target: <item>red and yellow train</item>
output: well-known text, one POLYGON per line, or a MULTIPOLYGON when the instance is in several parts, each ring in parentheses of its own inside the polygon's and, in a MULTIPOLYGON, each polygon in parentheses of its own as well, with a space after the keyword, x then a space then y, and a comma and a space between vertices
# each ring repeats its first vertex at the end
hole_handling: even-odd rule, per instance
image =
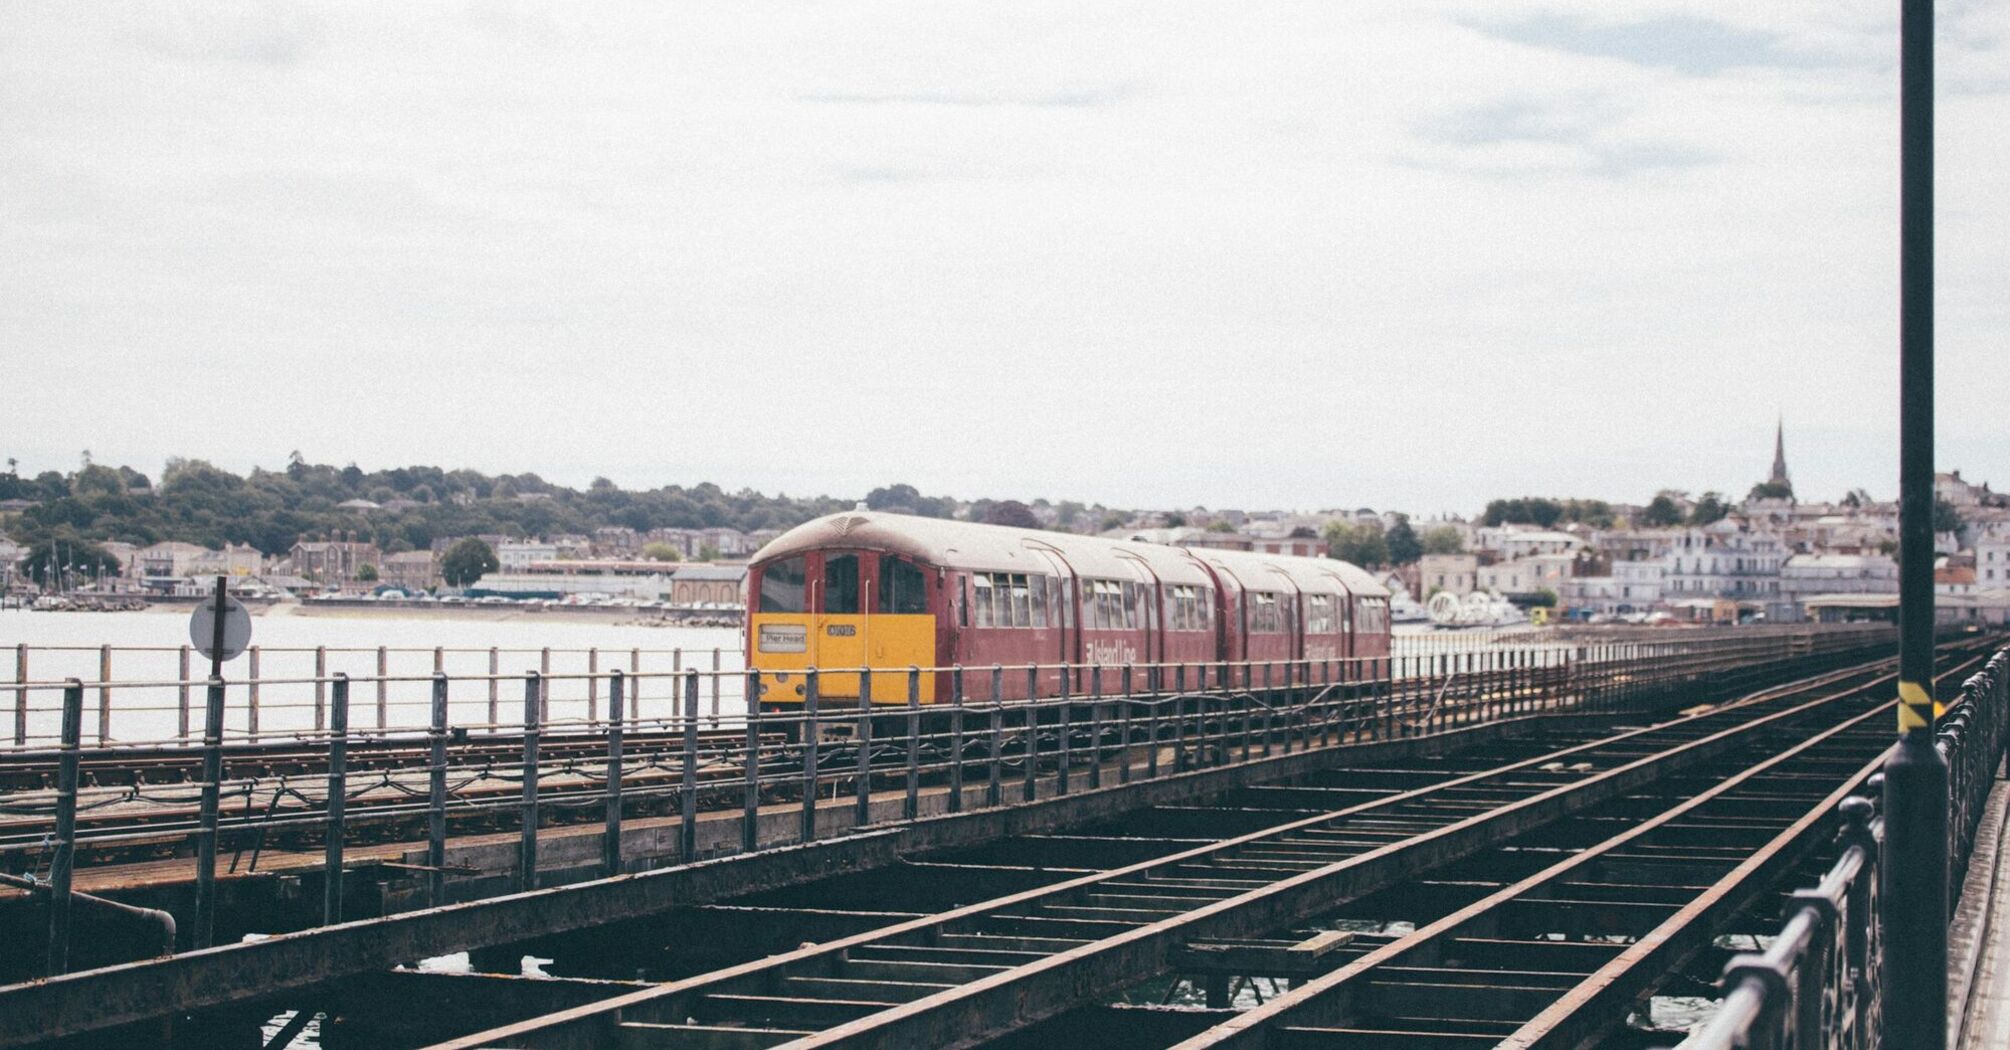
MULTIPOLYGON (((792 529, 765 546, 750 565, 747 651, 765 706, 774 708, 803 702, 806 669, 819 668, 818 698, 856 704, 862 688, 858 668, 872 668, 870 692, 875 705, 908 703, 908 668, 1016 668, 1002 677, 1002 700, 1082 692, 1082 668, 1195 664, 1197 686, 1201 668, 1300 661, 1326 665, 1314 680, 1365 681, 1386 677, 1390 624, 1387 590, 1358 566, 1335 560, 1170 546, 857 510, 821 517, 792 529)), ((918 676, 924 705, 949 700, 949 674, 940 670, 918 676)), ((967 694, 991 700, 989 681, 967 694)))

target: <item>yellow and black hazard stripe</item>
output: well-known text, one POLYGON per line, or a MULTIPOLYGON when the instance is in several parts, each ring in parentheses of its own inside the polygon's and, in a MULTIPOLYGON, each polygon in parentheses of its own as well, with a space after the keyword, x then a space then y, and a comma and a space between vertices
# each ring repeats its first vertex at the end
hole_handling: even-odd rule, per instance
POLYGON ((1945 706, 1933 699, 1931 689, 1917 682, 1900 681, 1899 688, 1898 722, 1900 732, 1905 733, 1915 729, 1928 728, 1945 713, 1945 706))

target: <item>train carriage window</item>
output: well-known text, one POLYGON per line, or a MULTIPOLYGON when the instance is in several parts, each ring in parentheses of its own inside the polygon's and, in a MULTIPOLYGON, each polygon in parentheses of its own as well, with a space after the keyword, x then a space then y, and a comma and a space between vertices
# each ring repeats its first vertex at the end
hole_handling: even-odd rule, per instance
POLYGON ((969 584, 967 579, 958 587, 958 626, 963 627, 970 627, 970 609, 969 584))
POLYGON ((859 559, 857 555, 845 554, 825 557, 823 599, 823 613, 846 615, 860 613, 859 570, 859 559))
POLYGON ((928 613, 926 579, 922 570, 907 560, 890 556, 881 558, 882 577, 879 584, 879 612, 900 615, 919 615, 928 613))
POLYGON ((1064 577, 1058 580, 1060 613, 1059 622, 1062 629, 1072 629, 1074 625, 1073 590, 1072 578, 1064 577))
POLYGON ((1248 592, 1245 596, 1249 611, 1249 632, 1254 633, 1281 633, 1286 630, 1286 619, 1280 608, 1278 595, 1268 592, 1248 592))
POLYGON ((1334 615, 1335 606, 1333 597, 1329 595, 1307 595, 1305 617, 1307 635, 1336 633, 1337 625, 1334 615))
POLYGON ((1044 575, 1034 574, 1030 578, 1032 626, 1038 628, 1047 627, 1049 620, 1049 578, 1044 575))
POLYGON ((1011 581, 1012 621, 1014 626, 1026 627, 1032 625, 1028 577, 1023 574, 1015 574, 1010 577, 1011 581))
POLYGON ((976 573, 971 576, 972 588, 972 599, 971 604, 974 611, 974 625, 981 628, 993 626, 992 580, 989 574, 976 573))
POLYGON ((763 613, 806 613, 805 594, 806 561, 802 555, 770 563, 761 570, 759 611, 763 613))

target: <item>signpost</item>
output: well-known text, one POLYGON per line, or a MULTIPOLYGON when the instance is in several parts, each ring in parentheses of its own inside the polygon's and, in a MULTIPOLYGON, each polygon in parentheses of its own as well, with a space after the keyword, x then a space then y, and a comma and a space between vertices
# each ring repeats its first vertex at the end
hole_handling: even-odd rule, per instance
POLYGON ((225 689, 221 665, 241 654, 250 643, 251 619, 244 605, 228 595, 226 577, 218 575, 213 598, 197 607, 190 619, 191 644, 211 660, 203 735, 203 769, 197 849, 196 919, 192 933, 193 947, 206 948, 213 943, 216 904, 215 873, 225 689))
POLYGON ((232 660, 243 653, 248 646, 252 628, 249 612, 241 602, 227 595, 223 578, 219 576, 213 600, 205 601, 192 612, 189 624, 190 644, 211 661, 211 676, 220 676, 222 663, 232 660))

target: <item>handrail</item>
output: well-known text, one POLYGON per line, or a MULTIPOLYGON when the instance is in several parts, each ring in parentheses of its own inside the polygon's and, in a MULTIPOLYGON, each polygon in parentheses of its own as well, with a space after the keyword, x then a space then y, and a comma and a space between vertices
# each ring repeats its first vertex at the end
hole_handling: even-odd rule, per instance
MULTIPOLYGON (((1874 800, 1881 776, 1872 778, 1872 797, 1854 796, 1841 804, 1843 852, 1816 887, 1795 891, 1787 901, 1781 932, 1763 953, 1736 956, 1727 964, 1721 983, 1725 996, 1714 1018, 1676 1046, 1685 1050, 1905 1050, 1883 1031, 1882 973, 1891 966, 1945 965, 1945 960, 1887 959, 1880 934, 1885 920, 1880 887, 1884 825, 1874 800)), ((2010 744, 2010 649, 2000 651, 1964 683, 1936 729, 1935 744, 1948 763, 1948 856, 1952 898, 1967 870, 1990 790, 2010 744)))

